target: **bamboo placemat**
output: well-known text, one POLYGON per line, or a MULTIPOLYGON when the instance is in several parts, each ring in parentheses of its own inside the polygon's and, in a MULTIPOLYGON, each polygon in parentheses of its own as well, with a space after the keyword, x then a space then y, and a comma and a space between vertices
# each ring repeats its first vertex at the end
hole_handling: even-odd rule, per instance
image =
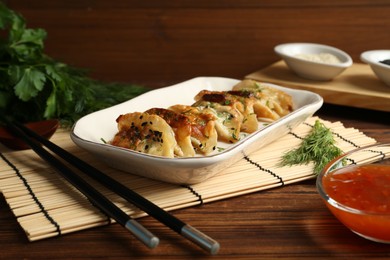
MULTIPOLYGON (((202 204, 294 183, 315 177, 313 173, 313 164, 288 167, 278 167, 282 153, 299 146, 302 140, 311 130, 317 117, 312 117, 288 134, 274 142, 245 157, 234 165, 211 178, 201 183, 189 186, 183 186, 165 183, 144 178, 112 169, 98 161, 87 152, 76 146, 69 137, 69 132, 60 128, 50 140, 76 155, 120 181, 124 184, 168 211, 202 204)), ((0 189, 14 214, 30 241, 34 241, 90 228, 109 224, 113 222, 89 202, 86 198, 63 179, 31 150, 0 153, 0 189)), ((345 152, 349 151, 355 148, 375 143, 374 139, 366 136, 357 129, 344 127, 340 122, 332 122, 320 120, 333 131, 338 146, 345 152)), ((146 215, 121 198, 99 185, 90 180, 91 183, 127 213, 136 219, 146 215)))

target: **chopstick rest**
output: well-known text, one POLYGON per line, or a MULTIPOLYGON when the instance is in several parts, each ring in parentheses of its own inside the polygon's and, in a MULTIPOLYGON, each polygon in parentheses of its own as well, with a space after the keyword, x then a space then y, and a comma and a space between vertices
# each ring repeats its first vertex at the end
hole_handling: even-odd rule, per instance
POLYGON ((42 147, 34 140, 33 140, 23 131, 28 128, 23 127, 8 122, 8 127, 27 143, 39 156, 55 168, 62 176, 82 193, 98 208, 107 215, 115 220, 129 231, 138 239, 143 243, 150 248, 155 248, 159 243, 159 238, 154 235, 135 220, 130 217, 118 207, 93 187, 84 180, 58 159, 42 147))
POLYGON ((205 234, 170 214, 155 204, 104 173, 87 163, 76 157, 60 147, 19 123, 15 123, 16 126, 26 134, 45 146, 50 150, 69 163, 74 166, 87 175, 125 199, 134 205, 170 228, 197 245, 211 254, 217 254, 220 248, 219 243, 205 234))

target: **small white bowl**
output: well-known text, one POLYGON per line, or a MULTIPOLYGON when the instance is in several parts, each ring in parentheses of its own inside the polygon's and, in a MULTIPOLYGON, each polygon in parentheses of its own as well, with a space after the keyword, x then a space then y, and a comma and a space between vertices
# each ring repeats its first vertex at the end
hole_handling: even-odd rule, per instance
POLYGON ((360 57, 362 61, 370 65, 370 66, 372 70, 379 79, 383 81, 386 85, 390 86, 390 65, 384 64, 379 61, 390 59, 390 50, 370 50, 372 51, 367 51, 362 53, 360 57))
POLYGON ((352 65, 352 58, 345 52, 336 48, 326 45, 311 43, 287 43, 275 46, 274 51, 280 56, 281 56, 289 68, 301 77, 312 80, 327 81, 331 80, 352 65), (321 54, 329 54, 333 57, 337 58, 339 62, 337 63, 322 61, 317 61, 309 60, 297 57, 297 55, 306 55, 317 56, 321 54))

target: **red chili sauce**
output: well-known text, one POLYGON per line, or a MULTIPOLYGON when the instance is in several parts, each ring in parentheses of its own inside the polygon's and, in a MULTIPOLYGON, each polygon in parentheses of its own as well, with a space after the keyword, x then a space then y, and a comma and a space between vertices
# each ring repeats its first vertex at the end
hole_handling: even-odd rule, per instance
POLYGON ((334 213, 337 218, 352 230, 362 235, 372 239, 390 242, 390 165, 354 165, 339 169, 334 171, 323 179, 323 186, 326 193, 334 200, 348 207, 367 212, 371 212, 369 214, 363 213, 364 214, 351 213, 334 207, 327 204, 330 210, 334 213))

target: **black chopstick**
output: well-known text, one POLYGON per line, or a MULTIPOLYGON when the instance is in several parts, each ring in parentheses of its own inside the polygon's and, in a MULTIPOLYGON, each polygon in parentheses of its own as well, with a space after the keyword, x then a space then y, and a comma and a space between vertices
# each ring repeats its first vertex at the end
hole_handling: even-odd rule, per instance
POLYGON ((57 169, 60 174, 69 182, 87 197, 93 204, 107 215, 115 220, 129 231, 149 248, 153 248, 157 246, 159 242, 159 239, 140 224, 129 216, 113 203, 79 176, 62 162, 42 147, 36 141, 31 139, 25 132, 26 128, 22 125, 20 128, 20 124, 16 125, 8 122, 8 127, 21 138, 43 159, 57 169))
POLYGON ((196 244, 205 250, 212 254, 216 254, 220 248, 219 243, 193 227, 183 222, 134 191, 90 165, 48 140, 42 137, 21 124, 16 123, 17 127, 36 140, 48 148, 53 152, 63 159, 103 185, 150 215, 170 228, 196 244))

